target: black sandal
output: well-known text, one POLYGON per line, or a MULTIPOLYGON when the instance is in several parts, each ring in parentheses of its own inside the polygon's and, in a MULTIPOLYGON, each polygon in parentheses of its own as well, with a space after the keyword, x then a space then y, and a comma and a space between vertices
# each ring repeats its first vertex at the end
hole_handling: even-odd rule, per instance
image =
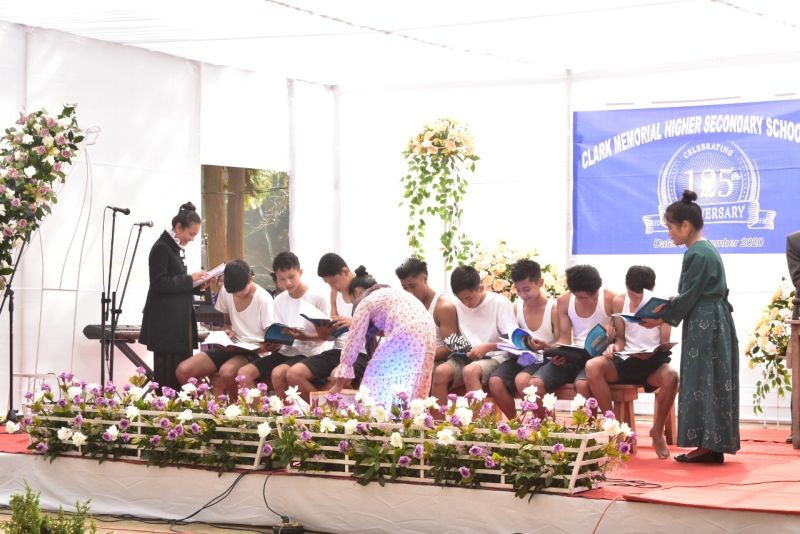
POLYGON ((720 464, 724 463, 724 453, 712 451, 709 451, 691 456, 687 454, 682 454, 675 456, 675 461, 682 463, 701 463, 720 464))

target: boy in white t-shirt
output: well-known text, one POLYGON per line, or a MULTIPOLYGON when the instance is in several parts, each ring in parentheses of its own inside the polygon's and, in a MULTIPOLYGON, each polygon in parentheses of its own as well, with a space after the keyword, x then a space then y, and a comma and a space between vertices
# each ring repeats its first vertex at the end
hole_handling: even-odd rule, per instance
POLYGON ((288 332, 295 339, 293 345, 273 345, 269 347, 274 352, 242 367, 238 372, 245 377, 245 386, 252 387, 258 382, 270 383, 278 397, 284 397, 287 388, 286 375, 289 368, 305 358, 322 352, 325 347, 325 340, 320 340, 312 323, 300 315, 304 314, 312 317, 329 316, 329 305, 327 296, 320 292, 311 290, 302 280, 302 271, 297 255, 287 251, 277 255, 273 261, 273 267, 278 283, 285 289, 275 297, 274 312, 274 322, 283 324, 289 327, 288 332))
POLYGON ((431 391, 440 404, 446 404, 448 391, 463 386, 469 391, 482 389, 482 385, 487 382, 492 371, 507 357, 507 353, 497 350, 497 343, 502 336, 510 335, 516 327, 517 323, 511 301, 502 295, 484 291, 478 271, 473 266, 458 266, 451 275, 451 289, 456 297, 455 304, 459 328, 462 335, 472 346, 465 358, 452 357, 434 369, 431 391))
MULTIPOLYGON (((266 290, 255 283, 250 266, 242 260, 234 260, 226 264, 224 272, 223 286, 220 290, 215 306, 217 310, 225 314, 226 322, 225 331, 230 338, 255 343, 261 343, 264 353, 269 348, 262 343, 265 329, 273 322, 274 302, 272 297, 266 290)), ((235 381, 239 369, 246 364, 258 359, 258 352, 230 347, 226 348, 214 348, 196 354, 180 363, 176 371, 176 376, 180 384, 186 384, 190 378, 210 377, 215 394, 227 393, 231 398, 235 398, 237 389, 235 381)))

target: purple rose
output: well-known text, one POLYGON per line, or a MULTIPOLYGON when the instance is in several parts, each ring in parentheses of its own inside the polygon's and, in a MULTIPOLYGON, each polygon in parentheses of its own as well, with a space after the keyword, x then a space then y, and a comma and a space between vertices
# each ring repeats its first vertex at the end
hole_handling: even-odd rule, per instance
POLYGON ((66 399, 60 399, 57 401, 57 405, 62 408, 66 407, 67 406, 67 402, 66 399))
POLYGON ((365 434, 365 433, 369 432, 369 427, 367 424, 363 423, 358 423, 356 427, 356 432, 360 434, 365 434))
POLYGON ((530 436, 531 433, 529 428, 525 427, 522 427, 518 428, 516 433, 517 439, 522 440, 527 440, 530 436))
POLYGON ((489 469, 494 469, 497 465, 497 464, 492 457, 493 456, 486 456, 485 459, 485 467, 489 469))
POLYGON ((606 419, 610 419, 613 420, 616 418, 614 412, 610 410, 609 410, 605 412, 604 416, 606 419))
POLYGON ((448 400, 454 402, 457 400, 457 395, 453 393, 451 393, 447 395, 448 400))
POLYGON ((30 401, 33 399, 34 395, 35 394, 31 391, 29 391, 25 393, 24 398, 29 401, 30 401))
POLYGON ((478 418, 481 418, 486 416, 492 413, 494 408, 493 403, 491 402, 487 402, 482 405, 482 406, 478 413, 478 418))
POLYGON ((246 380, 246 376, 240 374, 235 377, 235 381, 237 384, 241 384, 245 382, 246 380))
POLYGON ((128 443, 131 439, 131 436, 127 433, 122 433, 120 437, 121 439, 124 443, 128 443))
POLYGON ((107 400, 107 405, 111 408, 116 408, 118 404, 118 401, 112 398, 107 400))
POLYGON ((37 452, 41 454, 45 453, 48 449, 48 445, 44 442, 40 442, 36 444, 35 448, 36 452, 37 452))
POLYGON ((190 377, 187 382, 190 384, 195 385, 196 385, 198 381, 197 378, 193 377, 190 377))
POLYGON ((340 453, 347 453, 351 448, 351 446, 349 442, 345 440, 343 440, 339 442, 338 447, 340 453))
POLYGON ((482 456, 485 454, 485 450, 477 445, 472 445, 469 450, 469 454, 472 456, 482 456))
POLYGON ((565 448, 563 444, 561 443, 557 443, 555 444, 554 444, 551 450, 552 453, 555 454, 562 452, 565 448))
POLYGON ((401 419, 405 421, 413 419, 413 415, 412 415, 411 411, 406 409, 401 412, 401 419))
POLYGON ((597 409, 598 408, 598 404, 597 400, 593 397, 589 397, 586 401, 585 405, 588 409, 593 410, 597 409))
POLYGON ((262 382, 261 382, 257 384, 257 388, 258 388, 260 392, 264 394, 268 392, 268 385, 262 382))
POLYGON ((58 377, 63 381, 68 383, 72 381, 74 377, 73 373, 67 372, 61 372, 58 377))
POLYGON ((630 453, 631 449, 631 448, 630 444, 624 441, 618 444, 618 449, 621 454, 625 455, 630 453))
POLYGON ((521 410, 526 412, 528 411, 532 412, 537 410, 538 409, 538 405, 537 403, 524 400, 522 400, 520 404, 521 410))
POLYGON ((406 402, 408 399, 408 394, 405 392, 398 392, 396 396, 398 399, 404 402, 406 402))
POLYGON ((174 430, 178 436, 182 436, 184 433, 184 427, 180 424, 176 426, 174 430))
POLYGON ((122 418, 118 423, 118 427, 122 430, 126 430, 130 425, 130 421, 127 419, 122 418))
POLYGON ((78 414, 74 419, 74 425, 79 426, 82 424, 84 419, 82 415, 80 414, 78 414))
POLYGON ((167 386, 163 386, 162 389, 162 395, 170 399, 174 399, 176 395, 176 391, 173 389, 167 386))
POLYGON ((454 414, 454 415, 451 416, 449 421, 452 425, 457 426, 461 426, 460 416, 454 414))
POLYGON ((424 427, 427 428, 433 428, 435 425, 434 419, 431 415, 427 415, 424 420, 424 427))
POLYGON ((305 443, 306 442, 312 439, 312 436, 310 432, 306 430, 305 430, 301 432, 300 436, 300 440, 305 443))
POLYGON ((312 411, 312 416, 316 418, 321 418, 323 414, 323 410, 320 406, 316 406, 312 411))
POLYGON ((147 387, 152 391, 153 391, 157 390, 160 386, 160 384, 156 382, 150 382, 147 387))
POLYGON ((151 400, 151 403, 152 407, 158 410, 162 410, 164 409, 166 405, 164 401, 161 397, 156 397, 151 400))
POLYGON ((404 467, 404 468, 409 466, 411 462, 411 458, 405 455, 398 457, 397 465, 400 467, 404 467))
POLYGON ((269 444, 271 443, 265 443, 262 448, 262 454, 265 456, 270 456, 273 452, 273 447, 269 444))
POLYGON ((225 404, 229 403, 229 396, 226 394, 222 394, 218 397, 220 403, 225 404))
POLYGON ((465 466, 460 466, 462 467, 459 467, 458 471, 462 478, 466 479, 467 478, 471 475, 471 472, 469 468, 465 466))
POLYGON ((530 424, 531 428, 535 431, 539 431, 541 427, 541 419, 538 418, 534 418, 531 422, 530 424))
POLYGON ((497 425, 496 430, 500 433, 504 435, 508 435, 511 433, 511 429, 509 425, 505 422, 502 422, 497 425))
POLYGON ((103 397, 97 397, 95 400, 95 405, 99 407, 102 407, 106 405, 107 404, 107 400, 103 397))
POLYGON ((136 368, 135 371, 138 375, 144 376, 146 374, 146 370, 144 369, 145 368, 140 366, 136 368))
POLYGON ((423 457, 424 453, 424 449, 422 445, 421 444, 417 444, 414 448, 412 455, 415 459, 420 459, 423 457))
POLYGON ((109 442, 113 441, 113 436, 112 438, 111 434, 107 431, 102 434, 102 439, 107 442, 109 442))
POLYGON ((206 393, 210 389, 210 385, 208 383, 204 382, 197 386, 197 393, 202 395, 206 393))
POLYGON ((178 435, 176 431, 173 429, 168 431, 167 436, 166 436, 169 441, 173 441, 177 439, 178 435))
POLYGON ((149 441, 152 446, 156 447, 160 446, 161 442, 161 437, 158 435, 154 435, 150 437, 149 441))
POLYGON ((159 427, 163 429, 167 429, 171 427, 171 423, 169 419, 165 417, 162 417, 159 421, 159 427))
POLYGON ((201 429, 201 427, 196 423, 192 423, 190 427, 190 430, 192 434, 196 434, 200 433, 201 429))
POLYGON ((129 384, 125 384, 122 389, 123 389, 124 392, 129 392, 131 388, 131 385, 129 384))

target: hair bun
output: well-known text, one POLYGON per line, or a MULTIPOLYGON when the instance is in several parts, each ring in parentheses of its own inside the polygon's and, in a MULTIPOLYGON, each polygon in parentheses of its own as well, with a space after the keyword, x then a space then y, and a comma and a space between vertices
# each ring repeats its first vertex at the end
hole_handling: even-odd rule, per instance
POLYGON ((187 202, 180 206, 179 211, 196 211, 196 209, 195 205, 191 202, 187 202))
POLYGON ((357 277, 362 277, 369 276, 369 274, 366 269, 363 265, 359 265, 355 270, 354 273, 355 273, 357 277))
POLYGON ((683 195, 681 200, 686 203, 689 204, 697 200, 698 196, 697 196, 696 192, 695 192, 691 190, 687 189, 683 191, 683 195))

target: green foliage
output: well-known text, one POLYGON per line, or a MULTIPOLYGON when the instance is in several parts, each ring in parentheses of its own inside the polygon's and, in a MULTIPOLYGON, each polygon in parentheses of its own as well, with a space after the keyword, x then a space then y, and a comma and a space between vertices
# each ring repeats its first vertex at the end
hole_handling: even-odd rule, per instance
POLYGON ((408 149, 403 152, 409 171, 401 180, 404 189, 402 203, 408 206, 409 222, 407 229, 408 244, 414 256, 422 258, 425 254, 423 245, 428 217, 438 218, 444 226, 439 240, 441 252, 447 268, 469 261, 469 250, 472 243, 460 229, 463 212, 462 204, 468 189, 467 172, 474 172, 478 157, 472 153, 472 141, 464 127, 449 119, 440 119, 436 124, 426 126, 424 130, 410 141, 408 149))
POLYGON ((34 493, 30 487, 25 483, 25 495, 16 494, 12 495, 10 501, 12 513, 10 522, 0 524, 0 530, 8 534, 81 534, 87 532, 96 533, 96 525, 89 512, 91 499, 84 502, 77 501, 75 505, 76 509, 75 513, 67 514, 60 506, 56 517, 45 516, 40 507, 39 500, 39 493, 34 493), (89 522, 88 529, 86 526, 87 518, 89 522))

